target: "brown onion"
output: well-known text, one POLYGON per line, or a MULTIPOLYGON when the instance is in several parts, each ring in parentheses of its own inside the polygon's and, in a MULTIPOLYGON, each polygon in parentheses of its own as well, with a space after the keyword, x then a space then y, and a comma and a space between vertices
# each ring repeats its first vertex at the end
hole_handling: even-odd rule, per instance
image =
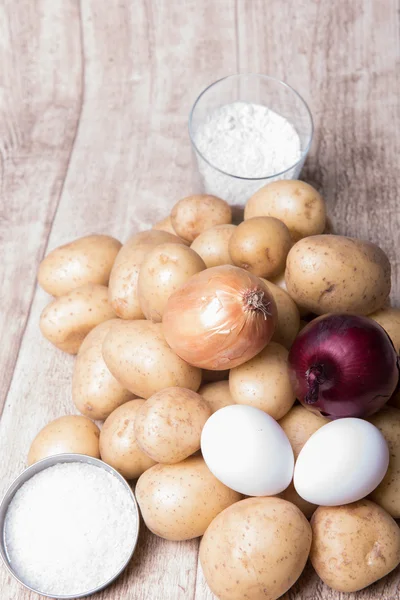
POLYGON ((273 335, 277 318, 277 311, 275 303, 267 288, 259 278, 238 267, 225 265, 210 268, 193 276, 169 298, 163 318, 163 329, 166 340, 173 350, 183 359, 192 365, 211 370, 221 370, 233 368, 251 359, 265 347, 273 335))

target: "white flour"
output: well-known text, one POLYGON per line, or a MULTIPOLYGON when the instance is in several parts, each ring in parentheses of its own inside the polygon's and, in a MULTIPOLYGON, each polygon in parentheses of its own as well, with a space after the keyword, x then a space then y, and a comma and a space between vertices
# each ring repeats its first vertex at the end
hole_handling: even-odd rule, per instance
MULTIPOLYGON (((287 119, 265 106, 243 102, 234 102, 214 110, 195 132, 195 142, 199 151, 212 165, 225 173, 219 172, 198 156, 199 167, 206 193, 214 194, 234 204, 243 204, 258 189, 267 183, 265 179, 290 167, 300 160, 302 151, 299 136, 294 127, 287 119), (228 175, 243 178, 260 178, 255 181, 236 179, 228 175)), ((297 177, 303 164, 299 164, 289 172, 276 179, 297 177)))

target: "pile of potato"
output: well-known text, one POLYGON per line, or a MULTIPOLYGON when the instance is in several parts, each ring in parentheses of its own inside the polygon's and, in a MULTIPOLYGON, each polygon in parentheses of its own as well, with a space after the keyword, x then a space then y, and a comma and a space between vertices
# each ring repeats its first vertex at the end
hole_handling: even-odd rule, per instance
POLYGON ((213 477, 199 452, 201 431, 210 414, 233 403, 256 406, 278 420, 293 447, 295 459, 310 436, 328 421, 298 405, 289 379, 288 352, 305 320, 329 312, 352 312, 371 316, 387 330, 398 352, 400 348, 400 310, 386 306, 390 290, 390 263, 382 250, 371 243, 326 233, 325 203, 317 191, 302 181, 279 181, 262 188, 246 204, 243 223, 233 225, 231 209, 222 199, 198 194, 182 199, 174 206, 171 215, 147 231, 134 234, 124 245, 107 235, 90 235, 54 250, 41 262, 38 277, 41 287, 54 297, 41 314, 40 327, 43 335, 59 349, 77 355, 72 381, 72 399, 81 416, 63 416, 45 426, 32 442, 28 458, 29 465, 49 455, 72 451, 102 458, 128 479, 137 479, 136 495, 146 526, 157 535, 170 540, 183 540, 203 536, 199 554, 205 576, 213 592, 222 600, 275 600, 298 579, 309 557, 321 579, 337 591, 354 591, 362 589, 391 571, 400 563, 400 531, 393 517, 400 519, 400 398, 392 398, 393 405, 370 419, 383 433, 389 445, 391 456, 388 474, 369 499, 340 507, 317 507, 300 498, 292 484, 278 497, 244 498, 213 477), (192 276, 208 268, 228 264, 236 265, 263 279, 275 301, 279 318, 272 341, 253 359, 228 371, 204 371, 185 362, 169 347, 163 335, 162 320, 169 296, 192 276), (94 420, 104 421, 100 431, 94 420))

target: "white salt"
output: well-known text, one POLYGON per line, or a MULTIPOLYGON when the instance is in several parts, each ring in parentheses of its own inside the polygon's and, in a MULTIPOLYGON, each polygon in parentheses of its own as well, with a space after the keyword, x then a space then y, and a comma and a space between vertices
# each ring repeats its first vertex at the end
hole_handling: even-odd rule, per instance
POLYGON ((121 568, 128 558, 135 542, 137 526, 137 516, 129 492, 117 478, 100 467, 79 462, 58 464, 48 468, 35 475, 20 488, 10 503, 5 520, 5 541, 8 557, 13 568, 22 581, 44 594, 51 595, 66 595, 81 594, 107 582, 121 568))

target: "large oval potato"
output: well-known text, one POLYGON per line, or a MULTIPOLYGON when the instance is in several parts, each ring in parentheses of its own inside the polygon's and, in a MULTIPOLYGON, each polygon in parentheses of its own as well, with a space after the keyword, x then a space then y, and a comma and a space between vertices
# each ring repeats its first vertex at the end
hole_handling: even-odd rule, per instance
POLYGON ((285 223, 289 230, 294 241, 310 236, 324 233, 326 218, 325 202, 319 193, 311 186, 303 181, 295 180, 280 180, 266 185, 255 193, 247 202, 244 215, 245 220, 255 217, 264 216, 274 217, 285 223))
POLYGON ((198 392, 207 403, 213 413, 222 408, 229 405, 236 404, 230 392, 229 385, 229 381, 216 381, 214 382, 206 383, 201 386, 198 392))
POLYGON ((215 196, 198 194, 186 197, 176 203, 171 213, 171 221, 173 228, 179 236, 192 243, 200 233, 217 225, 232 223, 232 212, 230 206, 223 200, 215 196))
POLYGON ((291 249, 288 256, 285 276, 288 293, 296 303, 319 315, 338 312, 368 315, 383 306, 390 292, 391 284, 391 269, 389 261, 384 251, 374 244, 360 240, 342 236, 330 235, 319 235, 300 240, 291 249))
POLYGON ((100 432, 95 423, 83 416, 72 415, 58 418, 47 424, 36 436, 31 444, 28 456, 28 466, 47 457, 65 453, 72 453, 83 454, 97 458, 100 458, 99 447, 99 438, 100 432))
POLYGON ((48 293, 56 297, 64 295, 76 288, 88 283, 107 285, 109 280, 111 269, 122 244, 115 238, 105 235, 90 235, 75 240, 69 243, 56 248, 45 257, 40 264, 38 272, 38 283, 48 293))
POLYGON ((229 252, 229 242, 232 235, 236 229, 235 225, 228 223, 229 224, 218 225, 202 232, 191 244, 191 248, 197 252, 205 262, 207 268, 209 268, 226 264, 234 265, 229 252))
POLYGON ((147 399, 155 393, 167 387, 183 387, 197 392, 201 382, 201 370, 188 364, 174 353, 167 343, 162 332, 162 325, 143 320, 117 322, 111 327, 103 342, 103 357, 107 366, 116 379, 127 389, 138 396, 147 399))
POLYGON ((354 503, 343 506, 329 507, 320 507, 315 511, 311 520, 313 539, 310 557, 313 566, 322 581, 335 590, 342 592, 356 592, 370 585, 386 575, 398 566, 400 559, 400 530, 397 524, 385 510, 371 501, 365 499, 354 503))
POLYGON ((178 541, 191 539, 203 535, 212 520, 222 511, 242 498, 240 494, 228 488, 212 475, 201 456, 194 456, 174 465, 157 464, 142 475, 137 482, 135 493, 145 524, 152 532, 161 537, 169 540, 178 541))
MULTIPOLYGON (((299 405, 294 405, 291 409, 279 422, 280 425, 288 438, 293 450, 294 457, 296 461, 301 450, 309 438, 320 428, 324 425, 330 422, 330 420, 314 413, 299 405)), ((317 506, 304 500, 295 489, 292 481, 288 488, 279 494, 280 497, 293 503, 304 513, 307 518, 311 517, 317 506)))
POLYGON ((270 342, 257 356, 243 364, 230 370, 229 381, 229 386, 232 397, 237 404, 244 404, 261 409, 277 420, 282 418, 291 408, 295 400, 295 394, 290 380, 288 362, 288 350, 276 342, 270 342))
POLYGON ((148 469, 155 465, 155 461, 142 451, 137 442, 135 432, 135 423, 138 412, 145 403, 144 399, 134 399, 120 406, 112 412, 106 420, 102 428, 100 435, 100 453, 102 460, 114 468, 127 479, 136 479, 148 469))
POLYGON ((394 346, 396 350, 397 354, 400 354, 400 309, 398 308, 386 307, 388 308, 383 308, 369 315, 370 318, 374 320, 382 326, 385 330, 391 339, 394 346))
POLYGON ((277 313, 278 317, 275 331, 272 337, 272 340, 284 346, 285 348, 290 349, 300 329, 300 316, 299 311, 295 303, 286 291, 281 287, 265 279, 262 280, 267 287, 275 301, 277 308, 277 313))
POLYGON ((308 558, 311 542, 311 526, 299 509, 291 503, 277 497, 260 497, 246 499, 232 505, 217 516, 209 526, 200 544, 200 560, 205 578, 212 592, 221 600, 276 600, 292 586, 302 573, 308 558))
POLYGON ((43 335, 58 348, 70 354, 76 354, 87 334, 100 323, 115 318, 115 313, 108 301, 108 287, 97 284, 86 284, 54 300, 45 307, 40 318, 40 328, 43 335))
POLYGON ((118 322, 118 319, 111 319, 95 327, 85 338, 78 352, 74 368, 72 383, 72 399, 77 409, 86 416, 95 420, 104 420, 119 406, 132 398, 133 394, 122 386, 111 373, 105 364, 102 354, 102 344, 113 323, 118 322))
POLYGON ((389 466, 384 478, 377 488, 370 494, 370 498, 384 509, 394 518, 400 519, 400 412, 397 408, 386 406, 380 412, 367 419, 381 431, 387 442, 390 451, 389 466))
POLYGON ((200 256, 193 250, 182 244, 168 243, 158 245, 151 250, 141 265, 138 281, 138 295, 141 308, 146 318, 155 322, 161 322, 167 302, 171 294, 182 285, 193 275, 205 269, 206 265, 200 256))
POLYGON ((110 275, 109 286, 109 297, 110 303, 114 309, 117 316, 123 319, 143 319, 144 315, 140 306, 137 289, 139 273, 142 264, 151 249, 159 244, 166 243, 172 243, 183 244, 183 241, 175 235, 162 230, 151 230, 137 233, 123 245, 116 258, 110 275))

